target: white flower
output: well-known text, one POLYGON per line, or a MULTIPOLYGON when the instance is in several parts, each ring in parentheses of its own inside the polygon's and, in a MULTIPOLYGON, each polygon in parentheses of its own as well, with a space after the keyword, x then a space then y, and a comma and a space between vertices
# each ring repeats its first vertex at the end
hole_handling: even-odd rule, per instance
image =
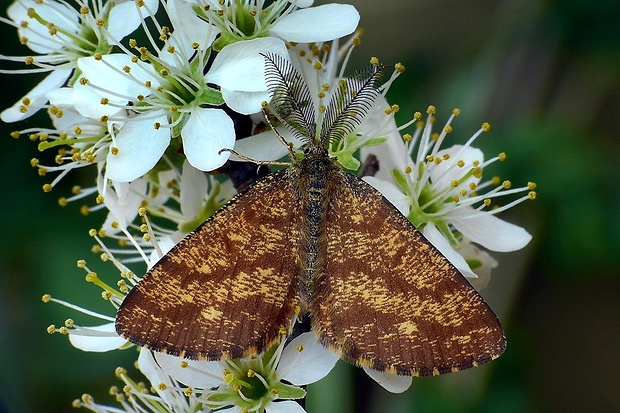
MULTIPOLYGON (((154 375, 159 372, 152 372, 144 361, 140 363, 144 359, 143 355, 153 357, 147 349, 141 352, 139 360, 140 367, 145 369, 144 373, 151 378, 156 377, 162 379, 157 381, 158 387, 148 389, 143 383, 131 378, 125 369, 119 367, 115 371, 115 376, 123 382, 122 390, 117 386, 111 387, 109 392, 120 406, 112 406, 96 403, 93 397, 89 394, 83 394, 80 399, 75 399, 72 404, 74 408, 84 408, 97 413, 118 413, 122 412, 133 413, 156 412, 185 413, 209 412, 210 410, 203 407, 198 398, 201 394, 196 394, 189 389, 176 386, 174 382, 167 380, 165 374, 154 375), (165 388, 167 397, 161 397, 155 393, 155 389, 160 392, 165 388)), ((150 383, 155 386, 155 382, 150 383)))
POLYGON ((304 398, 306 393, 300 386, 315 382, 326 376, 335 365, 340 357, 319 344, 314 333, 304 333, 286 344, 284 335, 280 344, 274 346, 258 357, 214 362, 185 360, 161 353, 154 353, 154 359, 149 350, 143 349, 139 359, 140 368, 153 384, 162 398, 169 399, 168 389, 174 389, 176 383, 181 383, 202 394, 202 402, 211 408, 225 413, 246 411, 275 413, 276 412, 305 412, 294 400, 304 398), (164 386, 158 386, 156 382, 162 382, 164 386))
MULTIPOLYGON (((446 149, 440 148, 446 136, 452 129, 450 122, 460 111, 455 110, 440 134, 432 134, 434 107, 429 107, 429 121, 424 125, 419 125, 415 136, 405 135, 403 140, 391 134, 386 145, 368 152, 374 152, 379 158, 380 168, 377 177, 364 178, 379 190, 466 276, 476 278, 476 274, 465 259, 471 257, 470 251, 465 258, 455 250, 464 238, 492 251, 506 252, 523 248, 532 237, 522 228, 499 219, 494 215, 526 200, 535 198, 535 184, 529 182, 525 187, 512 188, 509 181, 500 182, 496 179, 482 181, 483 168, 495 162, 505 160, 505 153, 486 161, 481 151, 471 145, 478 136, 490 127, 486 124, 463 145, 455 145, 446 149), (526 194, 504 206, 488 210, 492 199, 518 193, 526 194)), ((421 116, 418 112, 414 120, 420 121, 421 116)))
MULTIPOLYGON (((85 116, 103 116, 111 123, 117 122, 114 118, 120 111, 131 111, 131 116, 119 128, 107 157, 106 174, 109 179, 121 182, 130 182, 151 170, 170 146, 172 138, 181 137, 183 151, 191 165, 201 170, 212 170, 222 165, 229 157, 229 152, 220 153, 221 149, 233 148, 235 140, 233 122, 223 110, 215 107, 224 103, 239 113, 252 113, 260 110, 260 104, 267 96, 261 52, 286 54, 286 48, 279 39, 265 38, 231 44, 219 53, 205 76, 204 72, 209 52, 209 48, 199 48, 188 55, 179 52, 183 47, 174 47, 162 50, 159 57, 147 53, 145 59, 151 60, 151 64, 139 61, 125 53, 80 59, 78 63, 83 75, 81 85, 73 88, 72 93, 81 95, 79 110, 85 116), (178 58, 163 60, 161 54, 179 53, 178 58), (214 90, 209 84, 219 84, 221 91, 214 90), (238 71, 241 66, 245 71, 238 71)), ((181 145, 175 142, 172 152, 181 145)))
POLYGON ((111 48, 140 25, 142 18, 157 12, 159 0, 146 0, 141 7, 132 0, 125 0, 113 2, 93 2, 92 7, 82 4, 79 10, 71 7, 63 2, 55 1, 17 0, 6 10, 10 19, 0 18, 0 22, 11 25, 17 28, 21 42, 38 54, 34 56, 0 56, 0 60, 20 61, 33 68, 10 71, 1 70, 0 73, 29 73, 52 72, 23 98, 10 108, 3 111, 0 116, 4 122, 13 122, 28 118, 47 103, 47 93, 64 85, 74 71, 78 59, 85 56, 108 53, 111 48))
POLYGON ((315 7, 310 7, 314 1, 305 0, 301 1, 279 0, 270 3, 263 0, 225 0, 221 1, 209 0, 186 0, 191 4, 198 6, 203 19, 218 28, 222 34, 214 44, 215 50, 220 50, 229 44, 242 40, 271 36, 290 42, 307 43, 329 41, 351 34, 357 27, 359 20, 359 14, 353 6, 340 4, 327 4, 315 7))

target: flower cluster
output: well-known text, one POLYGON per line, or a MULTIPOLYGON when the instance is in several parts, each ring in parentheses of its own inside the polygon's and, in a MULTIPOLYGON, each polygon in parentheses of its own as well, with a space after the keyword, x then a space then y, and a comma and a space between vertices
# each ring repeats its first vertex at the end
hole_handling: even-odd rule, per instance
MULTIPOLYGON (((67 334, 72 345, 85 351, 109 351, 132 346, 114 332, 114 313, 140 276, 187 234, 232 198, 239 183, 211 172, 224 171, 237 153, 257 160, 277 160, 289 152, 263 124, 262 103, 270 98, 264 71, 264 54, 277 55, 289 60, 304 78, 314 98, 344 77, 350 53, 360 41, 356 33, 359 16, 354 6, 338 4, 314 6, 312 0, 73 0, 14 0, 1 22, 17 28, 20 42, 30 50, 26 56, 0 56, 0 61, 24 62, 24 70, 0 70, 4 74, 47 73, 46 77, 20 100, 0 114, 4 123, 21 121, 44 109, 50 116, 50 126, 15 130, 13 137, 29 136, 45 154, 55 150, 52 163, 30 160, 41 176, 55 175, 42 189, 49 191, 71 171, 92 170, 92 187, 75 187, 70 196, 60 198, 60 205, 84 201, 83 214, 104 210, 107 214, 100 227, 90 231, 101 259, 115 266, 120 275, 115 286, 91 271, 84 260, 78 262, 88 281, 102 287, 102 297, 111 303, 110 314, 96 313, 45 294, 43 302, 55 302, 103 321, 101 325, 79 326, 69 318, 62 327, 50 326, 47 332, 67 334)), ((444 147, 457 109, 439 133, 433 133, 435 109, 429 106, 426 122, 418 112, 408 124, 398 126, 395 117, 398 106, 389 104, 385 95, 405 68, 396 63, 392 75, 383 81, 380 95, 355 131, 330 144, 329 151, 343 167, 356 172, 369 154, 376 155, 380 166, 377 176, 364 178, 384 194, 477 288, 485 285, 497 263, 486 250, 502 252, 523 248, 531 238, 525 230, 496 218, 496 214, 535 196, 533 182, 516 188, 508 181, 482 180, 484 167, 507 158, 504 153, 485 161, 482 151, 471 145, 490 127, 486 123, 463 145, 444 147), (517 194, 521 195, 503 206, 491 208, 494 198, 517 194), (412 126, 417 129, 411 134, 403 132, 412 126)), ((153 388, 132 380, 125 370, 116 370, 124 386, 111 388, 120 408, 101 405, 85 394, 73 404, 96 412, 139 411, 304 412, 294 400, 305 398, 303 386, 325 377, 339 357, 319 344, 311 332, 294 337, 283 336, 281 342, 255 358, 212 362, 188 361, 142 349, 137 364, 153 388)), ((402 392, 410 386, 412 379, 365 369, 371 377, 391 392, 402 392)), ((283 129, 282 136, 300 151, 303 143, 283 129)))

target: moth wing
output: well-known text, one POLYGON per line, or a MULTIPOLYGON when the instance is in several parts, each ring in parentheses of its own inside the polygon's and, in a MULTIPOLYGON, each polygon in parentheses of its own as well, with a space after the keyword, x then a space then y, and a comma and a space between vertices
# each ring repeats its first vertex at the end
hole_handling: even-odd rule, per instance
POLYGON ((313 327, 323 344, 341 353, 344 358, 355 364, 402 375, 433 375, 460 370, 490 361, 503 353, 506 344, 504 334, 498 319, 481 297, 450 262, 388 201, 374 188, 356 176, 343 173, 344 184, 338 186, 337 193, 330 202, 327 214, 326 236, 327 244, 325 272, 316 283, 311 310, 313 327))
POLYGON ((282 328, 290 329, 298 299, 299 216, 290 189, 286 173, 282 171, 267 176, 236 197, 177 245, 156 264, 128 294, 119 309, 116 320, 117 332, 135 344, 159 351, 188 358, 215 360, 255 355, 279 340, 282 328))

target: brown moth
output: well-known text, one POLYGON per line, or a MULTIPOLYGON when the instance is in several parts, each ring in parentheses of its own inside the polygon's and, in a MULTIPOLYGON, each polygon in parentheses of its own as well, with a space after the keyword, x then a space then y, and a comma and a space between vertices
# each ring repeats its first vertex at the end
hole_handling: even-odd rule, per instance
POLYGON ((166 254, 128 294, 117 313, 116 332, 137 345, 191 359, 221 360, 256 355, 280 340, 282 331, 291 332, 297 317, 308 317, 319 341, 353 364, 400 375, 435 375, 470 368, 499 357, 507 346, 503 331, 494 313, 452 264, 378 191, 355 175, 343 172, 327 151, 327 144, 355 130, 375 100, 381 69, 376 67, 365 73, 340 81, 324 111, 317 115, 308 86, 289 62, 277 56, 266 55, 266 74, 273 98, 271 105, 279 119, 307 145, 301 160, 291 156, 291 167, 268 175, 243 191, 166 254))

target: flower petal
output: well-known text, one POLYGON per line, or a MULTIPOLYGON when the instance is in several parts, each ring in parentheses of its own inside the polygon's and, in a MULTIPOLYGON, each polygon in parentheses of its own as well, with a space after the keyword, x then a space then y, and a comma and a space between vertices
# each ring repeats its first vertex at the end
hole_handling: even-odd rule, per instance
POLYGON ((367 176, 362 178, 376 189, 393 205, 406 217, 410 209, 410 204, 408 196, 403 193, 394 185, 388 181, 369 176, 367 176))
POLYGON ((140 370, 148 379, 152 386, 162 399, 170 405, 174 405, 174 401, 170 393, 170 388, 174 388, 175 385, 170 378, 157 363, 154 357, 154 352, 145 348, 141 348, 138 360, 138 366, 140 370), (166 386, 158 386, 163 383, 166 386))
POLYGON ((268 91, 254 92, 246 92, 221 88, 222 97, 227 105, 236 112, 247 115, 257 113, 260 109, 263 102, 271 100, 268 91))
POLYGON ((7 123, 19 121, 34 115, 39 109, 45 105, 48 100, 47 93, 52 90, 55 90, 63 86, 71 74, 74 69, 59 69, 54 70, 21 99, 11 107, 4 110, 0 115, 1 120, 7 123), (24 98, 30 101, 26 111, 22 111, 23 102, 24 98))
POLYGON ((183 127, 181 134, 183 141, 183 148, 188 161, 194 167, 203 171, 211 171, 221 166, 227 161, 230 156, 230 152, 225 152, 219 153, 220 150, 234 147, 235 134, 233 121, 230 118, 223 110, 210 108, 195 108, 183 127))
POLYGON ((283 350, 277 369, 279 377, 295 385, 306 385, 318 381, 327 375, 333 368, 339 359, 339 355, 327 349, 317 341, 316 336, 313 332, 301 334, 290 342, 283 350), (303 349, 300 353, 298 350, 300 345, 303 349))
POLYGON ((81 327, 85 329, 101 332, 101 336, 93 332, 93 335, 69 334, 69 342, 75 347, 81 350, 91 352, 105 352, 117 349, 124 345, 128 341, 116 334, 114 322, 102 325, 89 327, 81 327))
POLYGON ((491 251, 506 252, 518 250, 526 246, 533 237, 524 229, 516 225, 506 222, 487 212, 475 211, 471 208, 457 208, 451 212, 449 218, 456 229, 473 242, 478 244, 491 251))
POLYGON ((46 54, 50 54, 62 48, 63 43, 54 36, 50 35, 49 28, 45 25, 28 16, 30 8, 34 9, 39 16, 44 20, 48 22, 52 22, 55 26, 70 33, 77 33, 80 28, 79 19, 76 10, 63 3, 57 2, 44 2, 32 0, 20 0, 12 3, 7 10, 7 14, 12 20, 18 24, 18 34, 20 38, 24 37, 29 39, 27 46, 36 53, 46 54), (20 22, 28 22, 27 26, 23 27, 20 22))
POLYGON ((476 264, 470 264, 470 266, 477 276, 477 278, 468 278, 468 280, 475 289, 479 291, 487 286, 490 280, 492 270, 498 266, 498 262, 492 256, 469 241, 467 238, 463 237, 456 249, 458 253, 464 257, 466 261, 476 264))
POLYGON ((183 43, 191 47, 195 42, 203 49, 210 47, 216 37, 221 31, 219 28, 206 22, 198 17, 189 4, 181 0, 167 0, 167 9, 170 20, 174 28, 173 35, 176 34, 178 43, 173 43, 177 48, 183 43))
POLYGON ((352 5, 336 4, 332 3, 310 8, 296 10, 288 15, 281 18, 271 27, 270 34, 290 42, 306 43, 328 41, 343 37, 350 34, 356 29, 359 22, 360 16, 357 10, 352 5))
POLYGON ((170 130, 167 126, 168 124, 167 115, 161 110, 147 114, 139 115, 125 124, 116 137, 115 147, 119 149, 117 154, 110 153, 107 157, 107 163, 106 172, 109 179, 121 182, 130 182, 145 174, 154 167, 170 143, 170 130), (155 128, 154 123, 160 123, 161 127, 155 128))
POLYGON ((407 390, 411 386, 412 382, 412 376, 400 376, 393 374, 382 372, 365 367, 362 369, 374 380, 380 385, 387 390, 392 393, 401 393, 407 390))
POLYGON ((301 407, 299 403, 291 400, 284 400, 282 401, 272 402, 267 404, 265 407, 265 413, 306 413, 306 411, 301 407))
POLYGON ((188 221, 195 219, 202 210, 208 186, 208 182, 207 178, 203 172, 193 167, 186 160, 183 164, 181 181, 180 182, 180 205, 181 211, 185 219, 188 221))
POLYGON ((159 4, 159 0, 144 0, 144 5, 138 8, 136 2, 132 1, 127 1, 123 3, 118 3, 113 6, 106 21, 108 22, 107 30, 115 41, 119 41, 139 27, 143 20, 148 16, 152 16, 157 12, 159 4))
MULTIPOLYGON (((237 140, 233 149, 240 154, 244 155, 256 160, 274 161, 280 159, 288 154, 288 150, 277 138, 272 129, 255 135, 250 136, 246 138, 237 140)), ((286 129, 278 131, 287 142, 292 142, 296 148, 299 148, 303 143, 286 129)), ((231 159, 238 159, 233 156, 231 159)))
POLYGON ((422 234, 457 268, 465 277, 472 278, 477 278, 476 274, 471 269, 463 257, 454 249, 450 243, 432 223, 427 223, 423 229, 422 234))
POLYGON ((436 156, 441 159, 444 155, 450 155, 449 159, 433 166, 430 170, 430 179, 433 184, 443 188, 450 188, 453 180, 461 183, 452 189, 452 193, 456 195, 462 188, 470 192, 470 184, 479 184, 480 178, 472 175, 462 182, 460 182, 462 177, 472 168, 475 162, 482 165, 484 161, 484 154, 480 149, 469 146, 455 145, 447 149, 439 151, 436 156), (465 166, 461 168, 457 166, 457 162, 462 160, 465 166))
MULTIPOLYGON (((151 66, 139 60, 133 61, 132 56, 122 53, 103 55, 100 59, 93 57, 86 57, 78 59, 77 64, 82 73, 82 77, 89 82, 76 82, 74 88, 78 89, 83 88, 91 89, 100 98, 94 101, 80 101, 79 105, 95 105, 103 107, 105 111, 114 113, 119 110, 118 106, 123 107, 129 100, 134 99, 139 95, 150 95, 150 90, 145 85, 147 81, 153 81, 154 77, 149 72, 151 66), (105 105, 101 103, 101 98, 109 99, 109 103, 105 105)), ((152 84, 154 90, 158 85, 152 84)))
POLYGON ((109 212, 107 217, 101 229, 107 234, 112 235, 117 233, 126 228, 134 220, 138 213, 138 209, 142 204, 146 196, 147 190, 147 181, 142 179, 138 179, 131 183, 119 183, 115 185, 116 192, 109 188, 104 195, 104 203, 109 212), (117 189, 122 187, 126 187, 122 192, 117 189), (122 193, 120 198, 118 192, 122 193))
POLYGON ((206 81, 221 86, 222 94, 228 106, 240 113, 247 114, 259 112, 262 101, 268 99, 267 88, 265 77, 265 61, 261 53, 274 53, 288 58, 288 53, 285 45, 281 40, 273 38, 260 38, 252 40, 237 42, 224 47, 216 57, 212 66, 206 76, 206 81), (233 94, 237 92, 244 93, 238 97, 233 94))
POLYGON ((223 376, 221 372, 225 367, 219 362, 200 361, 185 359, 163 353, 153 353, 158 364, 165 373, 180 382, 190 387, 199 388, 203 389, 208 388, 215 387, 222 383, 223 376), (206 370, 202 367, 206 364, 213 364, 212 369, 206 370), (219 374, 215 377, 211 372, 215 371, 219 374), (187 363, 187 367, 182 367, 182 362, 187 363))

